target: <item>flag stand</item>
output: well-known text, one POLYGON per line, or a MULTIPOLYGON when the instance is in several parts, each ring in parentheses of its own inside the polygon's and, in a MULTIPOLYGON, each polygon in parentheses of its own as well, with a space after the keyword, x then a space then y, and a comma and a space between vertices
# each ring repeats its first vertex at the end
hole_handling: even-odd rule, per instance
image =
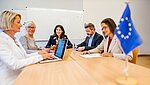
MULTIPOLYGON (((129 5, 129 1, 131 0, 126 0, 126 7, 123 13, 118 26, 115 31, 116 36, 117 36, 120 41, 122 48, 125 54, 127 54, 133 50, 133 49, 142 44, 142 41, 140 37, 136 31, 132 22, 130 9, 128 3, 129 5), (132 42, 132 40, 135 40, 136 38, 136 42, 132 42)), ((125 64, 124 76, 120 76, 122 77, 116 79, 116 82, 120 85, 137 85, 137 80, 135 80, 135 79, 128 76, 128 55, 126 55, 125 64)))
POLYGON ((121 77, 116 79, 116 81, 118 84, 119 85, 138 85, 137 80, 135 80, 135 79, 128 76, 128 56, 126 56, 125 65, 125 69, 124 70, 125 76, 121 77))

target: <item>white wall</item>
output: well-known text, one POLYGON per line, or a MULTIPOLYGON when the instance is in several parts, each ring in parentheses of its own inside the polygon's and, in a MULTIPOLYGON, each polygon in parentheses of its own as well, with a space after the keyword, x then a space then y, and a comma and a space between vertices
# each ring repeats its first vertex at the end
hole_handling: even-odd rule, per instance
POLYGON ((131 4, 132 16, 135 27, 136 28, 138 32, 141 36, 143 40, 143 43, 140 48, 141 48, 140 51, 140 53, 145 54, 150 54, 150 36, 149 38, 150 32, 150 13, 149 8, 150 10, 150 6, 149 3, 150 5, 150 0, 130 0, 132 1, 131 4))
MULTIPOLYGON (((37 0, 0 0, 0 11, 4 10, 5 9, 25 9, 25 7, 34 8, 42 8, 59 9, 76 10, 80 11, 84 10, 84 23, 90 22, 94 23, 96 27, 98 32, 101 32, 100 27, 100 23, 104 18, 109 17, 113 18, 117 24, 124 10, 125 6, 125 1, 127 0, 43 0, 45 1, 37 0)), ((150 41, 149 37, 150 31, 150 16, 149 18, 150 13, 149 8, 150 10, 150 0, 130 0, 130 6, 132 15, 132 19, 136 29, 141 36, 144 42, 143 43, 140 47, 140 53, 145 54, 150 54, 150 48, 149 50, 150 44, 149 46, 150 41)))
MULTIPOLYGON (((83 11, 77 11, 54 9, 37 8, 36 9, 34 8, 27 8, 24 10, 13 10, 23 15, 22 21, 29 21, 31 20, 35 22, 36 26, 36 30, 34 34, 34 38, 37 40, 48 40, 50 36, 51 35, 55 32, 53 32, 56 25, 61 25, 63 26, 65 30, 65 34, 70 38, 68 39, 77 39, 84 38, 85 36, 84 30, 83 15, 83 11), (80 35, 78 34, 79 32, 80 34, 80 35)), ((16 33, 18 34, 17 37, 19 38, 21 34, 25 35, 25 28, 23 25, 20 33, 16 33)))
MULTIPOLYGON (((114 19, 116 23, 118 23, 120 18, 121 17, 123 12, 125 8, 125 1, 127 0, 83 0, 84 19, 85 22, 92 22, 96 25, 97 31, 101 32, 102 31, 98 28, 102 28, 100 26, 100 22, 105 18, 109 17, 114 19)), ((130 6, 132 17, 132 19, 136 29, 141 36, 143 40, 143 44, 140 47, 140 53, 143 54, 150 54, 150 39, 148 38, 150 33, 150 16, 149 18, 150 13, 149 8, 150 10, 150 0, 130 0, 130 6)))
POLYGON ((117 22, 118 22, 121 15, 124 9, 124 7, 125 5, 123 0, 122 1, 120 0, 83 0, 83 4, 84 16, 84 21, 87 22, 93 22, 95 25, 98 31, 102 31, 100 29, 100 23, 103 19, 108 17, 112 18, 117 22))
POLYGON ((39 8, 44 8, 59 9, 66 9, 75 10, 82 11, 83 9, 83 0, 42 0, 44 1, 38 0, 27 0, 27 6, 30 8, 36 8, 34 7, 39 8))
POLYGON ((28 0, 0 0, 0 11, 4 10, 8 9, 6 10, 17 9, 24 9, 26 7, 27 1, 28 0))
MULTIPOLYGON (((66 31, 66 33, 71 40, 74 41, 73 39, 79 38, 79 36, 82 40, 84 37, 82 36, 85 36, 83 20, 83 0, 43 0, 45 1, 39 0, 0 0, 0 11, 7 9, 8 10, 14 9, 16 11, 21 13, 22 15, 22 19, 21 23, 23 24, 25 21, 35 19, 33 20, 37 25, 37 31, 35 33, 35 38, 39 40, 39 38, 45 39, 47 38, 48 40, 49 36, 53 33, 53 30, 55 26, 51 24, 60 24, 69 23, 74 25, 70 26, 72 25, 66 25, 64 26, 66 31), (39 13, 40 10, 44 9, 43 10, 63 9, 68 12, 69 13, 65 15, 63 14, 62 13, 63 16, 59 16, 57 17, 56 15, 61 15, 61 14, 55 14, 54 16, 50 16, 51 14, 50 15, 46 14, 44 14, 45 16, 42 16, 41 14, 43 13, 39 13), (30 12, 26 11, 29 7, 29 9, 36 8, 42 8, 38 10, 38 12, 34 11, 34 12, 30 12), (74 12, 69 12, 67 11, 78 11, 81 13, 75 13, 77 14, 76 16, 74 12), (46 32, 44 35, 39 35, 40 34, 40 32, 44 32, 45 30, 46 32), (57 22, 62 22, 65 21, 64 23, 54 23, 57 22), (46 24, 48 25, 43 24, 44 22, 48 23, 50 24, 46 24), (36 15, 34 16, 29 14, 33 14, 33 13, 36 15), (63 17, 59 20, 58 17, 63 17), (40 21, 45 21, 41 23, 40 25, 40 21), (79 28, 79 23, 82 22, 80 25, 80 27, 79 28), (46 19, 46 15, 47 15, 49 15, 47 17, 46 19), (40 15, 38 18, 38 16, 37 15, 40 15), (39 17, 39 22, 38 20, 37 22, 38 19, 39 17), (41 19, 42 17, 44 18, 42 19, 41 19), (52 18, 52 19, 49 18, 53 17, 52 18), (42 20, 45 19, 45 20, 46 21, 42 20), (51 21, 53 23, 50 23, 51 21), (81 21, 76 21, 79 20, 81 21), (81 19, 82 17, 82 21, 81 19), (56 19, 58 20, 55 20, 56 19), (46 26, 48 27, 45 27, 46 26), (42 28, 42 31, 41 30, 42 28), (47 30, 49 31, 46 31, 47 30)), ((17 36, 24 35, 25 29, 24 31, 24 27, 23 26, 21 31, 19 35, 19 32, 17 36)), ((62 12, 64 13, 66 12, 62 12)), ((53 12, 54 14, 54 11, 53 12)))
POLYGON ((82 11, 83 9, 83 0, 0 0, 0 11, 6 9, 23 9, 27 7, 32 8, 43 8, 58 9, 62 9, 75 10, 82 11))

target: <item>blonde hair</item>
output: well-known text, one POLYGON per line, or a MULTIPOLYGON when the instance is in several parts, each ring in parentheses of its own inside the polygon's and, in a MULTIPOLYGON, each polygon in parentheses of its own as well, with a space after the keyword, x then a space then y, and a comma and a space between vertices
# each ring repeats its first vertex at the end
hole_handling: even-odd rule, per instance
POLYGON ((6 10, 2 12, 0 16, 0 29, 4 31, 6 30, 10 30, 12 28, 12 24, 14 21, 17 15, 18 16, 21 18, 21 15, 12 11, 11 11, 6 10))
POLYGON ((28 26, 31 26, 29 25, 34 24, 36 26, 34 22, 33 21, 29 21, 24 23, 25 28, 28 28, 28 26))

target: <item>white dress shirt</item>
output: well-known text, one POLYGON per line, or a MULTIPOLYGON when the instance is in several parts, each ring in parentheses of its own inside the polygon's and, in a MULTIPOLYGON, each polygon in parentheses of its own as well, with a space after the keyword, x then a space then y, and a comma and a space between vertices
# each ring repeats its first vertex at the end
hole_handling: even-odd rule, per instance
POLYGON ((92 44, 92 43, 95 33, 91 36, 90 37, 88 42, 88 46, 91 46, 92 44))

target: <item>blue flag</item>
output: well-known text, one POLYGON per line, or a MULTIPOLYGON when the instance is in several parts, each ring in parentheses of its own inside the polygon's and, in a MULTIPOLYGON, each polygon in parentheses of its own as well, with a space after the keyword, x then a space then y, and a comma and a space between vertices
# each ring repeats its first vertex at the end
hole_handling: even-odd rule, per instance
POLYGON ((123 14, 122 16, 119 24, 115 31, 115 33, 118 38, 119 39, 123 50, 126 55, 131 51, 138 46, 142 44, 142 40, 136 31, 132 22, 130 11, 129 5, 127 4, 123 14))

